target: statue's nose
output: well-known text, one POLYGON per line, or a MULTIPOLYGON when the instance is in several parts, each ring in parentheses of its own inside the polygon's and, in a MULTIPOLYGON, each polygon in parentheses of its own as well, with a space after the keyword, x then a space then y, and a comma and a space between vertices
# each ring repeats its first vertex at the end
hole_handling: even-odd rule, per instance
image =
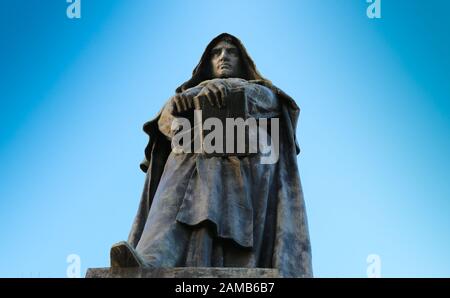
POLYGON ((220 48, 220 58, 225 57, 223 56, 227 56, 228 52, 227 54, 227 49, 226 48, 222 48, 221 50, 220 48))
POLYGON ((228 61, 229 59, 229 53, 225 50, 224 49, 221 53, 220 58, 220 60, 223 60, 228 61))

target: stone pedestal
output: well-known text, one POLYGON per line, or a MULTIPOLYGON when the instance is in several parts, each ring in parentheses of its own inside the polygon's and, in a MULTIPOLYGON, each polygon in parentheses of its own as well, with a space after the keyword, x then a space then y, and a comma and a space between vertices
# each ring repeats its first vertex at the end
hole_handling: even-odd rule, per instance
POLYGON ((276 278, 280 277, 279 273, 277 269, 263 268, 214 268, 192 267, 179 267, 177 268, 89 268, 86 274, 86 278, 276 278))

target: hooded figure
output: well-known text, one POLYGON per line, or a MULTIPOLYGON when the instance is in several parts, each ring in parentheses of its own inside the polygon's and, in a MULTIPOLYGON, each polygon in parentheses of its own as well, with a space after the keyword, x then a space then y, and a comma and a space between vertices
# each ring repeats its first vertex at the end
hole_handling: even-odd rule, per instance
POLYGON ((145 158, 140 167, 146 174, 145 184, 138 210, 127 242, 116 243, 111 250, 111 267, 224 267, 277 268, 283 277, 312 277, 311 250, 304 199, 297 164, 297 155, 300 151, 295 135, 297 122, 300 110, 293 99, 260 75, 242 43, 234 36, 223 32, 210 42, 193 72, 192 78, 176 89, 176 95, 169 100, 155 118, 144 125, 144 130, 149 136, 149 142, 145 149, 145 158), (276 162, 268 164, 261 163, 261 154, 245 155, 208 156, 196 153, 177 153, 172 150, 171 141, 174 136, 171 126, 176 116, 175 97, 180 96, 187 98, 198 97, 207 87, 219 83, 226 87, 228 93, 239 90, 244 94, 246 116, 260 119, 279 118, 279 155, 276 162), (215 49, 222 41, 236 48, 240 69, 239 75, 235 77, 217 77, 212 69, 212 61, 215 49))

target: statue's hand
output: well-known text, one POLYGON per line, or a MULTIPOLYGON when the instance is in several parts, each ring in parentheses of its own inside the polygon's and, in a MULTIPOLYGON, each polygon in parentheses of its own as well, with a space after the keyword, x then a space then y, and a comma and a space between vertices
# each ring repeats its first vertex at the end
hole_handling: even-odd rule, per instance
POLYGON ((212 80, 205 85, 201 90, 193 99, 195 109, 200 109, 201 107, 200 102, 207 100, 211 106, 216 106, 220 109, 226 105, 225 101, 228 91, 228 87, 223 80, 212 80))
POLYGON ((173 104, 175 113, 181 113, 194 108, 193 95, 187 92, 183 92, 183 93, 176 94, 172 99, 173 104))

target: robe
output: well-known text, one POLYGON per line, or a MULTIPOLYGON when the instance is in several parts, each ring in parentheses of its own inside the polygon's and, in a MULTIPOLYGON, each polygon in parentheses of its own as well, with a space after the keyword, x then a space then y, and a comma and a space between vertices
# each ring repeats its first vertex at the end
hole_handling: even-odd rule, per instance
MULTIPOLYGON (((278 88, 263 81, 247 81, 241 79, 233 81, 245 90, 248 117, 269 118, 276 117, 280 119, 279 136, 279 160, 272 164, 261 164, 261 154, 245 156, 209 156, 193 153, 172 153, 170 142, 172 135, 169 128, 173 117, 170 103, 166 104, 154 120, 145 123, 144 128, 150 139, 145 151, 146 157, 140 168, 147 173, 139 208, 130 233, 128 241, 151 267, 224 267, 277 268, 283 277, 312 277, 311 250, 305 205, 297 162, 297 155, 300 151, 295 135, 299 109, 294 100, 278 88)), ((199 92, 201 86, 197 86, 184 92, 199 92)))

